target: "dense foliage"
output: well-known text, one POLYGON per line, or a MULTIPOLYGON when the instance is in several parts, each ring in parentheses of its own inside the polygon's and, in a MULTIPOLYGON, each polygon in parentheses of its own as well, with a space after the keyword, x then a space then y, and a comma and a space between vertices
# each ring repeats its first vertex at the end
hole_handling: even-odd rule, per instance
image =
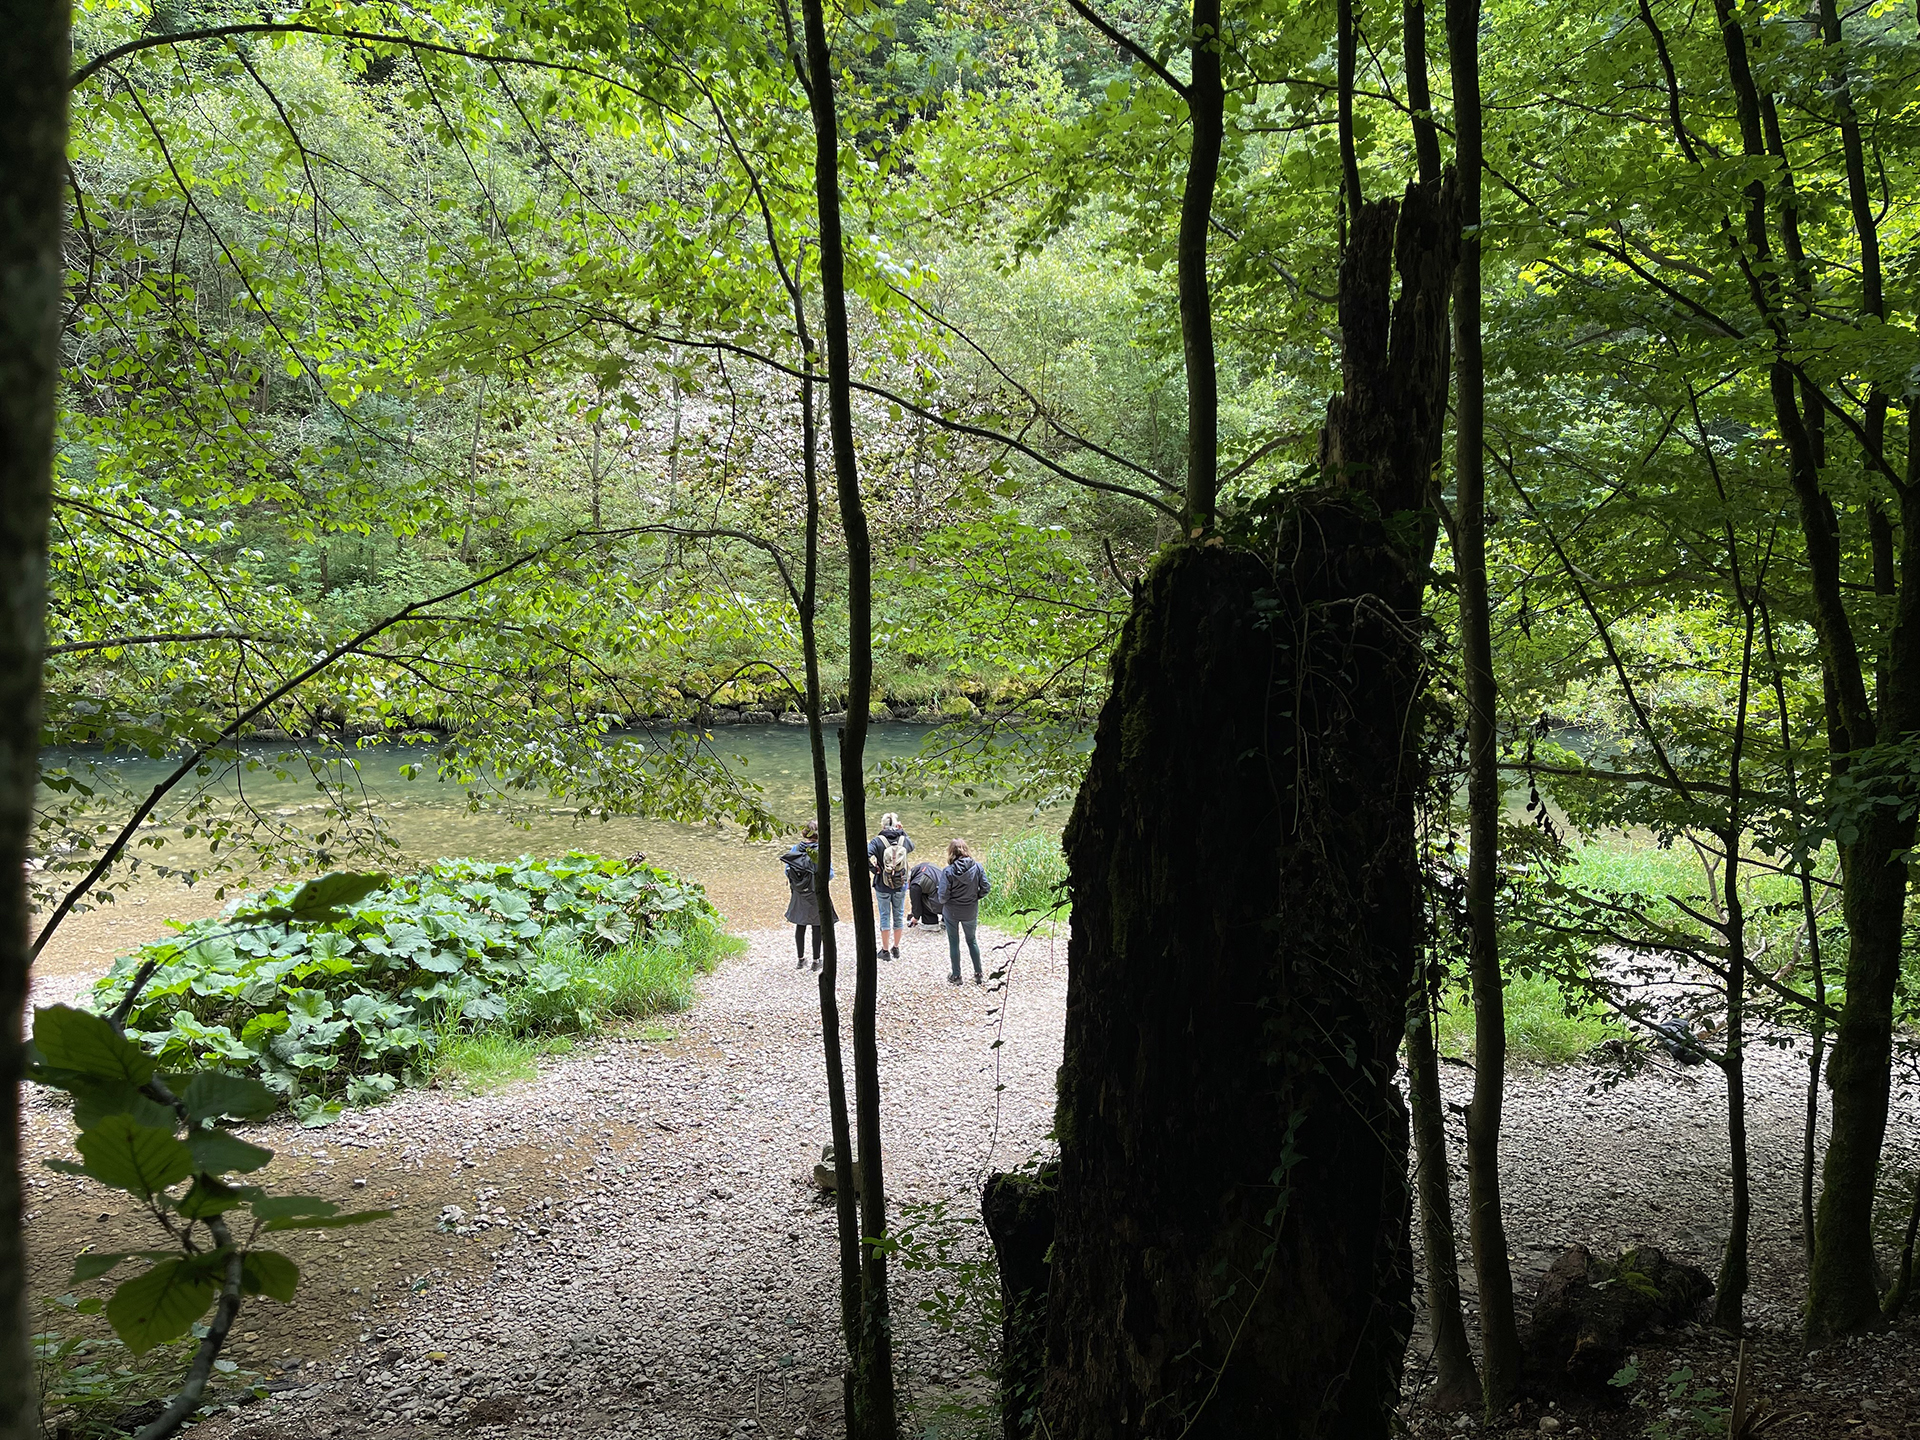
POLYGON ((119 959, 94 992, 103 1012, 118 1004, 132 978, 153 967, 127 1020, 127 1033, 161 1064, 253 1076, 304 1118, 322 1121, 337 1103, 373 1104, 403 1085, 425 1083, 444 1039, 470 1028, 588 1031, 608 1013, 640 1014, 686 1004, 685 977, 712 963, 719 937, 716 913, 698 885, 646 865, 574 853, 557 860, 445 861, 384 887, 329 918, 308 921, 283 913, 290 886, 238 903, 220 917, 177 927, 177 934, 119 959))

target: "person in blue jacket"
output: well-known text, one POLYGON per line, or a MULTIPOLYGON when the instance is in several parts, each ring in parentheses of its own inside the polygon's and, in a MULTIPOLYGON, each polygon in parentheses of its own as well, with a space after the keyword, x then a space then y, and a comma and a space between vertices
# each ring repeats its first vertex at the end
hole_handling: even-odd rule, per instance
POLYGON ((948 845, 948 865, 940 871, 938 893, 949 945, 951 967, 950 984, 961 985, 960 940, 963 931, 972 962, 975 984, 983 983, 983 967, 976 933, 979 901, 991 891, 991 883, 985 872, 972 857, 968 842, 953 838, 948 845))

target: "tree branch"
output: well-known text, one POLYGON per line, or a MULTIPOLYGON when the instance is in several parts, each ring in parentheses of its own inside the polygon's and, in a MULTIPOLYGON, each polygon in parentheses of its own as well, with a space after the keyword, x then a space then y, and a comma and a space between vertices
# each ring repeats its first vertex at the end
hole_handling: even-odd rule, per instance
POLYGON ((1174 76, 1149 52, 1101 16, 1082 0, 1068 0, 1072 9, 1119 48, 1133 57, 1183 99, 1189 99, 1189 87, 1174 76))

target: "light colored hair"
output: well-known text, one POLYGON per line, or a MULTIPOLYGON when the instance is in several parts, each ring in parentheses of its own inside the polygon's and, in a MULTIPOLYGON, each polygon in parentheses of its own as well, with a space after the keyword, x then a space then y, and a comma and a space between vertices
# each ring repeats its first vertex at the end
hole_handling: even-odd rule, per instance
POLYGON ((897 813, 887 812, 881 817, 880 826, 882 830, 890 828, 902 828, 897 813))
POLYGON ((971 850, 968 842, 963 839, 956 838, 949 841, 947 849, 949 864, 961 857, 971 857, 971 850))

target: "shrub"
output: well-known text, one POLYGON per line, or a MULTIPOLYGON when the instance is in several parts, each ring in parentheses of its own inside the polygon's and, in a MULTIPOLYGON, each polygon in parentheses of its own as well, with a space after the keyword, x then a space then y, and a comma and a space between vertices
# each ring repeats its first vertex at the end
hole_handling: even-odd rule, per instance
POLYGON ((178 926, 176 934, 120 959, 95 989, 95 1008, 110 1011, 140 968, 156 967, 127 1022, 127 1032, 165 1065, 180 1069, 204 1065, 260 1078, 307 1119, 329 1110, 329 1102, 376 1103, 402 1085, 423 1083, 447 1037, 492 1027, 519 1035, 590 1031, 601 1016, 637 1016, 689 1004, 691 974, 711 966, 727 942, 700 887, 654 867, 579 853, 556 860, 444 860, 316 923, 291 917, 284 905, 290 886, 241 902, 220 918, 178 926))
POLYGON ((981 904, 981 915, 989 919, 1033 918, 1044 916, 1054 919, 1067 919, 1070 908, 1064 888, 1066 862, 1057 833, 1033 831, 1007 836, 985 849, 979 859, 994 888, 981 904))

